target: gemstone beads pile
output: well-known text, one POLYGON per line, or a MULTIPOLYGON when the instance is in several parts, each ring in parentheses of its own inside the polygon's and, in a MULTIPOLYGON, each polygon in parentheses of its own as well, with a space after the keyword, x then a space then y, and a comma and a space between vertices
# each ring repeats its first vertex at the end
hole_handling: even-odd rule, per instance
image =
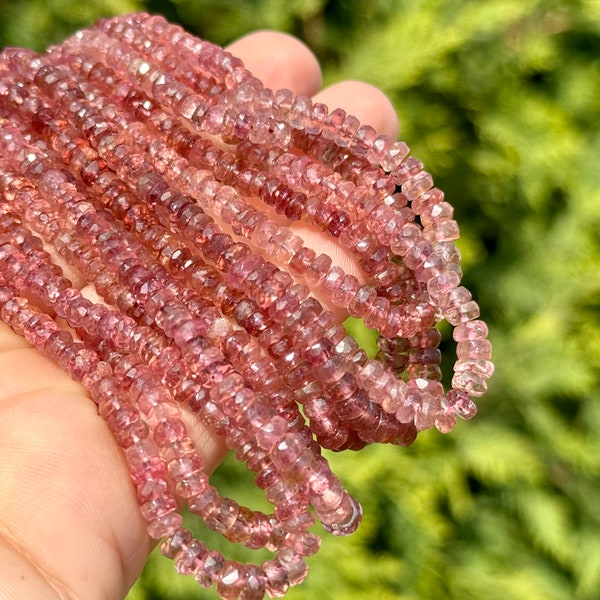
POLYGON ((360 522, 361 508, 332 473, 320 450, 359 449, 373 442, 409 445, 424 428, 450 432, 458 416, 469 419, 476 411, 472 398, 482 395, 493 370, 487 328, 469 291, 461 285, 460 255, 454 244, 459 234, 452 208, 404 143, 392 141, 350 115, 285 90, 270 91, 228 52, 154 16, 133 14, 102 21, 41 55, 25 49, 5 49, 0 56, 0 318, 86 388, 123 452, 149 533, 182 574, 192 574, 203 587, 215 586, 222 599, 278 597, 307 576, 305 557, 318 551, 320 540, 311 530, 316 517, 329 533, 351 534, 360 522), (245 462, 274 509, 269 515, 222 496, 211 482, 184 422, 183 412, 192 414, 245 462), (240 564, 208 548, 182 525, 181 504, 229 541, 272 551, 273 557, 260 565, 240 564), (340 311, 363 320, 366 327, 378 331, 378 354, 371 359, 335 318, 340 311), (458 353, 450 390, 442 385, 439 321, 451 324, 458 353), (299 222, 335 243, 356 265, 351 274, 301 237, 299 222))

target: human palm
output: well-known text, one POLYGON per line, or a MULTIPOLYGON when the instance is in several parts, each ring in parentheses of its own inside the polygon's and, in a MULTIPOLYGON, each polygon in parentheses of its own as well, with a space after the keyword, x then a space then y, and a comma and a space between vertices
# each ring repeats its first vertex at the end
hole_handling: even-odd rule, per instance
MULTIPOLYGON (((124 597, 142 569, 152 546, 130 481, 126 463, 109 430, 83 388, 0 322, 0 599, 21 600, 64 598, 94 600, 116 600, 124 597)), ((283 34, 261 31, 241 39, 229 48, 270 88, 288 88, 298 94, 314 95, 332 108, 340 106, 364 122, 393 137, 397 134, 398 122, 389 101, 375 88, 359 82, 343 82, 321 91, 321 73, 318 63, 310 51, 298 41, 283 34)), ((224 446, 209 433, 198 428, 192 432, 208 469, 215 468, 223 454, 224 446)), ((327 254, 335 255, 335 248, 327 248, 327 254)))

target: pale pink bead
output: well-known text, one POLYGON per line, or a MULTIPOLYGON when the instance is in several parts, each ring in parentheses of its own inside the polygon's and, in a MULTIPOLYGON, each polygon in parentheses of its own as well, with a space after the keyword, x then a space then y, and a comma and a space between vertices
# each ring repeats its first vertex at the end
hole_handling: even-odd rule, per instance
POLYGON ((177 481, 175 487, 176 492, 181 498, 190 499, 201 495, 208 489, 208 477, 204 472, 197 471, 177 481))
POLYGON ((393 253, 402 257, 406 255, 408 251, 422 239, 422 231, 418 225, 414 223, 406 223, 401 229, 396 239, 392 240, 390 247, 393 253))
POLYGON ((336 144, 341 147, 347 147, 351 142, 354 136, 360 127, 360 123, 358 119, 351 115, 346 115, 340 126, 334 139, 336 144))
POLYGON ((416 281, 427 283, 430 279, 439 275, 445 270, 445 263, 442 258, 433 253, 433 246, 432 249, 432 254, 427 257, 423 262, 414 269, 414 273, 416 281))
POLYGON ((193 442, 188 436, 182 439, 175 441, 160 449, 161 456, 166 463, 182 458, 193 457, 200 459, 195 453, 195 446, 193 442))
POLYGON ((159 516, 149 522, 147 529, 150 536, 154 539, 160 539, 172 533, 182 526, 183 518, 174 508, 174 510, 159 516))
POLYGON ((382 328, 385 323, 386 325, 391 309, 391 304, 389 300, 381 296, 377 296, 372 304, 371 310, 364 316, 364 322, 366 327, 374 330, 378 330, 382 328))
POLYGON ((429 393, 422 393, 419 406, 415 410, 414 423, 418 431, 429 429, 434 426, 437 417, 441 409, 440 397, 429 393))
POLYGON ((389 161, 390 157, 390 151, 393 145, 393 141, 386 135, 380 135, 370 141, 370 146, 367 151, 366 156, 367 159, 370 163, 381 164, 384 160, 389 161))
POLYGON ((162 421, 157 424, 154 430, 154 439, 158 445, 163 447, 168 445, 175 441, 183 440, 187 434, 185 425, 181 419, 173 418, 166 420, 162 421))
POLYGON ((199 515, 203 515, 214 510, 218 505, 219 497, 216 489, 210 485, 199 495, 194 497, 189 501, 188 506, 191 512, 199 515))
POLYGON ((306 280, 309 286, 319 287, 326 277, 331 267, 332 260, 328 255, 320 254, 312 261, 306 273, 306 280))
POLYGON ((442 308, 445 316, 449 323, 455 326, 476 319, 480 315, 479 307, 476 302, 471 299, 472 297, 469 291, 465 288, 461 286, 450 292, 447 297, 441 298, 442 308))
POLYGON ((378 404, 380 404, 388 396, 390 388, 395 385, 396 379, 393 373, 388 369, 385 368, 371 387, 369 391, 369 395, 372 400, 378 404))
POLYGON ((335 477, 325 459, 319 457, 318 459, 316 458, 310 473, 307 473, 308 477, 308 483, 311 493, 319 496, 323 494, 327 491, 331 491, 335 487, 341 494, 341 484, 335 477))
POLYGON ((162 477, 165 471, 165 466, 162 460, 154 454, 154 450, 150 444, 147 438, 130 445, 125 451, 126 457, 130 467, 131 478, 135 485, 138 482, 151 477, 158 478, 162 477))
POLYGON ((283 597, 287 592, 290 586, 287 571, 283 565, 278 560, 271 560, 263 563, 262 568, 265 574, 265 588, 268 595, 272 598, 276 598, 283 597))
POLYGON ((178 573, 184 575, 189 575, 194 574, 196 577, 196 571, 204 566, 206 559, 207 551, 206 547, 203 543, 196 540, 193 540, 192 542, 184 546, 178 555, 175 561, 175 568, 178 573))
POLYGON ((193 573, 195 578, 202 586, 207 588, 212 586, 218 579, 219 575, 226 565, 226 561, 221 554, 215 551, 205 551, 199 555, 197 551, 198 560, 193 560, 194 568, 193 573))
POLYGON ((171 459, 167 464, 168 471, 171 477, 176 481, 186 478, 195 473, 203 469, 203 462, 200 456, 194 453, 171 459))
POLYGON ((464 371, 470 371, 487 379, 493 375, 494 371, 494 364, 488 360, 480 360, 476 359, 474 360, 465 360, 457 361, 454 368, 455 372, 464 371))
POLYGON ((466 303, 472 300, 472 296, 468 289, 467 290, 464 286, 460 286, 449 293, 447 297, 442 298, 443 306, 452 306, 450 305, 458 306, 462 304, 466 303))
POLYGON ((262 449, 269 450, 284 437, 287 429, 287 425, 284 419, 280 417, 272 417, 257 433, 257 442, 262 449))
POLYGON ((308 567, 302 557, 291 549, 285 549, 279 553, 277 560, 285 569, 287 574, 287 578, 291 586, 299 585, 306 577, 308 573, 308 567))
POLYGON ((460 277, 454 272, 448 269, 444 269, 437 274, 432 276, 426 283, 428 292, 434 299, 438 300, 442 297, 448 294, 460 284, 460 277))
POLYGON ((259 567, 252 565, 246 565, 246 573, 247 579, 245 588, 241 591, 240 600, 261 600, 264 596, 265 592, 266 578, 264 572, 259 567))
POLYGON ((42 349, 47 339, 58 330, 58 326, 55 321, 45 315, 41 314, 28 322, 23 334, 27 341, 38 348, 42 349))
POLYGON ((399 141, 395 141, 383 156, 381 160, 381 166, 386 172, 390 172, 399 166, 409 153, 409 147, 403 142, 399 141))
POLYGON ((404 262, 410 269, 414 269, 422 264, 433 252, 433 247, 431 243, 425 240, 422 240, 412 247, 409 250, 404 257, 404 262))
POLYGON ((360 524, 363 512, 362 507, 356 500, 346 493, 339 507, 331 513, 322 516, 322 523, 325 530, 334 535, 339 536, 349 535, 355 532, 360 524))
POLYGON ((321 544, 321 540, 317 535, 307 532, 293 534, 291 533, 286 534, 284 540, 284 544, 293 551, 302 556, 310 556, 316 554, 320 548, 321 544))
POLYGON ((325 117, 322 127, 322 132, 323 138, 333 140, 336 134, 344 120, 345 116, 345 112, 340 109, 336 109, 329 114, 329 115, 325 117))
POLYGON ((181 347, 185 346, 189 341, 206 334, 206 329, 203 323, 196 319, 190 319, 177 325, 173 332, 173 337, 176 344, 181 347))
POLYGON ((289 112, 289 122, 292 127, 296 129, 303 129, 309 117, 312 106, 312 101, 306 96, 300 95, 295 98, 289 112))
MULTIPOLYGON (((149 424, 154 428, 161 422, 165 422, 169 420, 176 420, 181 416, 181 412, 180 408, 169 393, 168 394, 156 396, 149 394, 144 394, 144 401, 141 398, 138 403, 143 413, 146 408, 146 417, 149 424), (152 396, 155 400, 158 397, 164 401, 155 403, 150 406, 146 406, 144 402, 149 400, 147 399, 152 396)), ((182 430, 180 424, 174 424, 172 428, 174 435, 173 440, 167 440, 165 445, 177 441, 181 441, 185 434, 182 430), (180 434, 175 433, 176 431, 180 434)), ((169 425, 165 425, 164 431, 165 435, 170 428, 169 425)))
POLYGON ((458 359, 465 360, 485 360, 491 358, 492 350, 491 343, 486 339, 476 339, 474 340, 470 340, 458 342, 456 351, 458 359))
POLYGON ((339 287, 345 275, 344 271, 340 267, 334 266, 329 269, 329 270, 326 276, 322 281, 320 287, 321 291, 329 296, 331 296, 339 287))
MULTIPOLYGON (((419 211, 422 224, 425 228, 438 222, 453 218, 454 209, 448 202, 439 202, 438 203, 428 204, 423 210, 419 211)), ((414 205, 413 203, 413 209, 417 210, 414 205)))
POLYGON ((247 577, 244 566, 238 563, 228 561, 217 577, 217 592, 223 600, 235 600, 239 597, 247 582, 247 577))
POLYGON ((140 503, 144 503, 158 497, 170 496, 167 481, 163 478, 148 478, 136 485, 137 496, 140 503))
POLYGON ((433 241, 442 242, 450 242, 459 239, 460 233, 458 225, 456 221, 451 219, 447 219, 445 220, 440 220, 431 226, 433 241))
POLYGON ((265 496, 270 503, 276 506, 288 502, 295 496, 298 491, 299 487, 297 483, 290 482, 278 479, 275 480, 265 491, 265 496))
POLYGON ((193 535, 186 529, 180 528, 171 533, 171 535, 164 540, 160 547, 161 554, 166 557, 173 559, 177 557, 179 553, 193 541, 193 535))
POLYGON ((412 423, 414 420, 416 412, 421 402, 421 391, 414 389, 407 389, 404 395, 401 406, 396 412, 396 417, 400 423, 412 423))
POLYGON ((431 175, 424 171, 422 171, 415 175, 409 180, 402 184, 402 191, 411 201, 417 198, 433 186, 433 181, 431 175))
POLYGON ((435 426, 440 432, 445 434, 450 432, 454 427, 456 423, 456 417, 454 413, 444 412, 440 412, 435 419, 435 426))
POLYGON ((469 395, 477 397, 482 396, 487 390, 487 384, 484 377, 470 371, 460 371, 455 373, 452 379, 452 385, 456 388, 465 390, 469 395))
POLYGON ((342 307, 347 307, 358 291, 360 287, 360 283, 355 276, 346 274, 337 288, 333 290, 332 299, 335 304, 342 307))
POLYGON ((444 201, 444 193, 439 189, 435 187, 426 191, 419 197, 414 199, 411 203, 411 207, 414 212, 426 220, 422 220, 423 226, 431 222, 427 220, 433 206, 438 205, 444 201))
MULTIPOLYGON (((309 503, 307 499, 303 494, 295 493, 293 496, 277 504, 275 507, 274 513, 275 517, 281 521, 286 522, 297 517, 302 514, 306 513, 309 508, 309 503)), ((296 486, 296 481, 291 484, 296 486)))
POLYGON ((394 414, 404 406, 405 396, 407 392, 405 382, 401 380, 395 380, 392 385, 388 388, 386 396, 382 398, 379 404, 387 413, 394 414))
POLYGON ((295 463, 302 452, 303 447, 298 437, 292 434, 287 434, 282 441, 277 444, 271 449, 270 454, 274 464, 277 468, 284 471, 285 470, 295 463))
POLYGON ((486 338, 488 334, 488 328, 484 321, 474 320, 459 325, 454 328, 453 335, 455 341, 460 342, 482 339, 486 338))
POLYGON ((293 257, 300 249, 303 245, 303 240, 298 236, 287 234, 284 239, 280 242, 273 255, 276 260, 285 265, 288 265, 291 261, 293 257))
POLYGON ((468 393, 464 390, 460 389, 451 389, 446 395, 442 405, 448 411, 453 411, 460 417, 466 420, 473 418, 477 412, 477 408, 473 401, 469 397, 468 393))
POLYGON ((437 242, 432 242, 436 253, 446 261, 444 262, 451 263, 457 265, 461 261, 461 256, 459 250, 453 242, 447 242, 435 241, 437 242))
POLYGON ((336 383, 341 379, 345 372, 345 367, 343 362, 339 356, 332 356, 322 365, 317 369, 318 376, 322 383, 327 384, 332 384, 336 383))
POLYGON ((166 495, 158 496, 144 503, 140 506, 140 510, 145 519, 149 522, 163 515, 174 511, 177 507, 174 497, 167 494, 166 495))
POLYGON ((130 406, 123 406, 110 414, 106 419, 108 424, 121 448, 126 448, 140 441, 148 436, 149 431, 147 425, 140 420, 140 415, 138 410, 130 406))
POLYGON ((458 324, 473 320, 480 316, 480 310, 478 304, 474 301, 470 301, 461 305, 452 307, 445 310, 445 316, 448 322, 452 325, 458 325, 458 324))

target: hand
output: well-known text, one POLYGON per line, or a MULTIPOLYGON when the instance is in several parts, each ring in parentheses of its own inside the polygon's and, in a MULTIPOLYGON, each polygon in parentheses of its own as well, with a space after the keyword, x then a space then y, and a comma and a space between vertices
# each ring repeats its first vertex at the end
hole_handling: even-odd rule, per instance
MULTIPOLYGON (((28 599, 77 598, 114 600, 123 598, 141 572, 152 545, 141 516, 125 462, 110 432, 83 388, 71 379, 0 322, 0 599, 28 599)), ((357 82, 343 82, 321 91, 321 72, 315 56, 298 41, 284 34, 261 32, 246 37, 231 45, 231 51, 243 59, 249 69, 269 87, 277 89, 286 87, 299 94, 313 95, 331 108, 340 106, 380 132, 397 136, 398 123, 392 106, 382 93, 371 86, 357 82)), ((223 455, 223 445, 208 433, 199 429, 193 432, 207 468, 214 469, 223 455)))

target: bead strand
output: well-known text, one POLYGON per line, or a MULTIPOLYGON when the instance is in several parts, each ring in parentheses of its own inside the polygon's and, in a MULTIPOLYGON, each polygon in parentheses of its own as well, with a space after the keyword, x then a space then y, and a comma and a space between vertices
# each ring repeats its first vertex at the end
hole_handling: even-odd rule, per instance
POLYGON ((394 142, 346 113, 284 90, 270 91, 231 54, 151 15, 135 14, 106 19, 42 54, 11 48, 0 53, 0 318, 88 389, 127 461, 149 532, 180 573, 193 575, 202 587, 214 586, 222 599, 278 597, 307 576, 305 557, 317 552, 320 540, 309 530, 317 516, 333 535, 351 534, 361 521, 361 508, 333 474, 320 448, 357 450, 373 442, 409 445, 424 428, 450 432, 457 418, 471 418, 493 372, 488 331, 475 300, 461 282, 460 255, 454 243, 459 234, 452 207, 404 142, 394 142), (181 417, 184 410, 225 442, 256 476, 254 481, 274 507, 270 515, 238 505, 214 489, 181 417), (183 527, 177 500, 231 542, 273 551, 275 556, 260 565, 242 564, 208 548, 183 527), (343 310, 378 332, 377 355, 371 359, 335 319, 330 307, 343 310), (352 272, 309 245, 298 231, 297 222, 322 233, 353 262, 352 272), (457 354, 449 388, 443 386, 438 321, 450 324, 457 354), (106 303, 100 304, 66 278, 63 267, 83 286, 88 284, 106 303))

